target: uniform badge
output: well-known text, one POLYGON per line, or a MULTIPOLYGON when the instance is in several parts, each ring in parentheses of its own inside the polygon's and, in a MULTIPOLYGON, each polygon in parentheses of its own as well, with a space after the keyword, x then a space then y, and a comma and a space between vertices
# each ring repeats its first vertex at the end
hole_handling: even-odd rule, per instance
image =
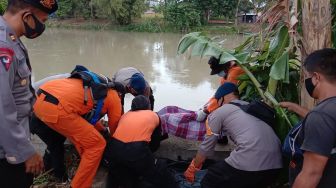
POLYGON ((15 42, 16 40, 16 38, 14 34, 10 34, 9 37, 10 35, 11 40, 15 42))
POLYGON ((27 83, 27 79, 22 79, 21 82, 21 86, 25 86, 27 83))
POLYGON ((54 4, 55 4, 55 0, 40 0, 40 3, 45 7, 49 9, 52 9, 54 4))
POLYGON ((13 57, 14 53, 12 49, 4 48, 0 48, 0 61, 3 65, 5 67, 6 71, 8 71, 13 60, 13 57))

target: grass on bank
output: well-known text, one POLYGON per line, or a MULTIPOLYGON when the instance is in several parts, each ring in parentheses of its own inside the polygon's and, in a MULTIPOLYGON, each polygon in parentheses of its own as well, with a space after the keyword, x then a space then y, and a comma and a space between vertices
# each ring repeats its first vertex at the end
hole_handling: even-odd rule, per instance
POLYGON ((144 15, 141 19, 135 20, 133 24, 127 25, 120 25, 116 23, 110 21, 106 19, 93 20, 75 19, 70 19, 60 20, 54 19, 50 20, 47 24, 49 27, 56 28, 76 29, 93 30, 113 30, 129 32, 141 32, 158 33, 162 32, 179 33, 185 33, 189 32, 200 31, 211 34, 217 34, 215 33, 226 34, 236 34, 242 31, 244 32, 250 28, 245 26, 240 26, 237 28, 232 24, 210 24, 191 28, 182 30, 166 23, 162 15, 155 15, 144 15))

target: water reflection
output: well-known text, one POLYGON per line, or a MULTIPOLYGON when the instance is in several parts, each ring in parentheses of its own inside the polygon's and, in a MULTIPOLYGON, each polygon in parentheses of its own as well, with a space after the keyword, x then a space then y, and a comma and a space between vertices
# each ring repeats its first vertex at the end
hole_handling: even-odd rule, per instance
MULTIPOLYGON (((209 69, 206 63, 207 59, 201 60, 198 58, 187 59, 189 57, 176 55, 176 47, 182 35, 174 34, 124 33, 126 32, 98 31, 66 30, 58 29, 48 29, 42 36, 34 40, 23 40, 29 50, 31 60, 33 68, 33 79, 38 80, 50 75, 59 73, 70 72, 76 64, 81 64, 96 72, 111 76, 117 69, 127 66, 132 66, 138 68, 143 72, 153 88, 156 100, 155 109, 158 110, 167 105, 177 105, 189 109, 196 109, 202 105, 213 93, 218 84, 218 77, 214 76, 209 76, 209 69)), ((224 43, 227 48, 232 48, 242 41, 242 37, 236 36, 229 36, 224 43)), ((129 106, 131 98, 129 95, 126 99, 126 106, 129 106)))

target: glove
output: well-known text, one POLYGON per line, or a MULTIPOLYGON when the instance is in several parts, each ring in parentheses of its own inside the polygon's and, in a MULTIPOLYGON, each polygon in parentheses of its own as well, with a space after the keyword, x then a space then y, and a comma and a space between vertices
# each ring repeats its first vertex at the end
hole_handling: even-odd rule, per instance
POLYGON ((202 166, 201 164, 198 168, 197 166, 196 168, 195 163, 194 159, 193 159, 188 168, 184 173, 184 175, 187 181, 191 183, 193 183, 195 179, 195 176, 196 172, 200 170, 202 166))
POLYGON ((203 111, 203 109, 199 109, 201 110, 197 111, 197 115, 196 120, 197 121, 201 122, 205 120, 208 114, 203 111))

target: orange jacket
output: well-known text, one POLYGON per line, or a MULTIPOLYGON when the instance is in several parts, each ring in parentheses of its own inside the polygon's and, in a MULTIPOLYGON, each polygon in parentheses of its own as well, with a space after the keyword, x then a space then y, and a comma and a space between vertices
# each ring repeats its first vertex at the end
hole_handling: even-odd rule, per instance
MULTIPOLYGON (((228 72, 227 78, 221 78, 220 80, 220 84, 222 85, 227 82, 231 82, 237 84, 238 84, 239 80, 237 80, 238 77, 245 73, 243 69, 242 68, 238 66, 233 66, 235 67, 230 68, 228 72)), ((212 98, 210 98, 208 102, 204 105, 204 110, 208 112, 209 113, 213 112, 215 110, 219 107, 217 99, 216 100, 213 96, 212 98)))
POLYGON ((121 141, 125 143, 140 141, 144 141, 149 142, 151 141, 151 136, 154 130, 158 125, 159 127, 159 119, 158 115, 154 112, 150 110, 141 110, 137 111, 130 111, 124 114, 121 118, 118 124, 118 126, 116 130, 113 135, 113 139, 114 138, 121 141))
POLYGON ((220 84, 222 85, 226 82, 231 82, 237 84, 238 84, 239 81, 237 79, 239 76, 245 73, 243 69, 241 67, 237 66, 233 66, 233 67, 229 69, 227 76, 227 78, 226 79, 222 77, 220 80, 220 84))
MULTIPOLYGON (((40 88, 45 91, 57 98, 66 111, 70 113, 76 113, 82 115, 88 113, 93 107, 93 102, 90 90, 87 90, 88 100, 86 106, 84 103, 84 91, 83 84, 82 80, 74 78, 66 78, 64 79, 58 79, 50 81, 42 85, 40 88)), ((121 102, 120 98, 115 90, 109 89, 106 97, 104 103, 101 113, 108 115, 108 125, 112 133, 115 129, 122 114, 122 109, 121 102)), ((99 124, 97 128, 99 130, 100 123, 96 123, 99 124)))

